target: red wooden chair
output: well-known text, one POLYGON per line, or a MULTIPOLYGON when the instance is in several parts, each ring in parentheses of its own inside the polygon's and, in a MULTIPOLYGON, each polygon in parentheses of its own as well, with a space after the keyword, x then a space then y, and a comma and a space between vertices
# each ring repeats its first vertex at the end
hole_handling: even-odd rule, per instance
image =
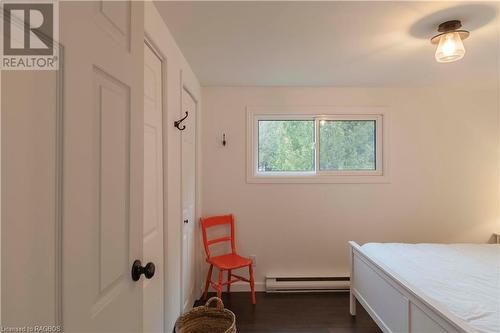
POLYGON ((254 285, 254 281, 252 263, 251 259, 239 256, 236 251, 235 238, 235 231, 233 214, 232 215, 218 216, 204 218, 200 219, 201 223, 204 247, 206 254, 206 260, 210 265, 206 280, 204 295, 205 300, 207 297, 208 289, 211 284, 217 292, 217 297, 221 297, 223 285, 227 285, 227 292, 230 293, 230 285, 235 282, 240 281, 249 282, 252 296, 252 303, 256 304, 254 285), (207 239, 207 229, 215 226, 230 225, 230 235, 210 240, 207 239), (214 244, 231 241, 231 253, 217 256, 212 256, 210 250, 210 246, 214 244), (233 274, 232 270, 238 269, 248 267, 249 271, 249 279, 233 274), (217 283, 211 280, 214 265, 219 270, 217 283), (223 283, 223 272, 228 271, 227 277, 227 281, 223 283))

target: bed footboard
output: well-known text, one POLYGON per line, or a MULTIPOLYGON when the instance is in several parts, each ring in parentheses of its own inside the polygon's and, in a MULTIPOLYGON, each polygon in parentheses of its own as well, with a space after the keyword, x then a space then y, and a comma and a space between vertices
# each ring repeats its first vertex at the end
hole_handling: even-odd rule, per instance
POLYGON ((356 315, 356 300, 360 303, 378 325, 383 332, 389 333, 418 332, 424 333, 466 332, 470 333, 475 332, 467 323, 461 320, 422 295, 417 295, 414 289, 399 278, 375 262, 365 254, 357 243, 349 241, 350 251, 351 274, 350 299, 350 315, 356 315))

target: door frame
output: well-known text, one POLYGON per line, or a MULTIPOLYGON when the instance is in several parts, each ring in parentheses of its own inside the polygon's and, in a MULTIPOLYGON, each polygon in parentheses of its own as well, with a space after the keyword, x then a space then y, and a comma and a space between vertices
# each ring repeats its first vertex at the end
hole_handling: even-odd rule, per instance
POLYGON ((55 266, 55 318, 55 322, 57 326, 64 327, 63 316, 63 295, 63 241, 62 237, 63 233, 63 196, 63 185, 64 176, 63 172, 64 168, 63 162, 64 140, 64 112, 65 108, 64 97, 64 64, 65 60, 64 53, 64 46, 58 42, 55 46, 59 48, 59 66, 56 83, 56 97, 57 101, 56 112, 56 166, 55 175, 56 187, 55 228, 55 239, 56 243, 55 248, 56 255, 55 266))
POLYGON ((1 122, 2 116, 2 110, 1 106, 2 96, 2 89, 1 91, 2 83, 2 71, 0 71, 0 326, 4 326, 2 324, 2 285, 1 281, 3 280, 2 275, 2 237, 1 232, 3 224, 2 213, 2 195, 3 191, 2 184, 2 164, 3 158, 1 158, 2 154, 2 132, 1 128, 2 128, 1 122))
POLYGON ((144 33, 144 42, 161 61, 161 82, 162 92, 161 96, 162 114, 162 174, 163 182, 162 186, 163 198, 163 264, 163 323, 164 329, 166 328, 167 306, 167 297, 166 293, 167 279, 168 279, 166 270, 167 266, 168 218, 168 140, 168 129, 167 125, 168 113, 167 95, 168 95, 167 85, 168 79, 167 75, 168 71, 168 59, 154 41, 151 35, 145 30, 144 33))
MULTIPOLYGON (((166 242, 164 254, 165 268, 164 281, 165 327, 173 321, 182 311, 182 300, 181 280, 182 266, 176 261, 180 258, 182 242, 182 216, 181 203, 175 202, 182 189, 180 185, 180 174, 176 174, 178 167, 180 172, 180 132, 173 126, 173 122, 181 117, 182 104, 176 105, 182 102, 182 88, 186 88, 196 102, 197 108, 196 131, 197 135, 196 146, 196 197, 195 216, 198 220, 201 212, 200 173, 200 156, 199 150, 201 146, 200 137, 201 105, 201 92, 197 86, 197 82, 171 35, 170 36, 166 25, 153 4, 145 3, 145 16, 152 16, 149 21, 145 22, 144 35, 164 59, 164 68, 166 72, 164 76, 164 133, 164 184, 165 188, 164 195, 164 209, 168 208, 168 214, 164 210, 164 239, 170 239, 170 250, 167 254, 166 242), (168 257, 174 253, 176 257, 168 257), (179 297, 179 305, 175 304, 179 297), (179 271, 171 272, 174 268, 179 271), (168 196, 169 186, 171 191, 168 196), (179 289, 178 293, 174 288, 179 289)), ((198 236, 198 223, 196 223, 195 235, 196 255, 195 269, 196 285, 195 291, 198 298, 201 294, 201 281, 198 276, 200 269, 199 257, 201 249, 201 241, 198 236)))
MULTIPOLYGON (((180 92, 180 113, 183 114, 182 103, 182 97, 184 91, 192 98, 195 104, 195 155, 195 191, 194 195, 195 199, 193 235, 194 242, 193 246, 195 251, 194 262, 195 269, 193 273, 193 277, 195 285, 194 290, 196 300, 201 294, 198 287, 200 267, 199 256, 200 251, 199 230, 199 225, 197 222, 200 217, 200 203, 199 168, 199 154, 200 144, 199 140, 200 128, 200 119, 199 115, 200 105, 199 99, 191 90, 184 80, 183 71, 181 69, 180 82, 181 89, 180 92)), ((180 207, 181 214, 179 222, 181 224, 180 243, 181 262, 180 272, 181 276, 180 295, 180 310, 182 314, 184 312, 183 285, 182 277, 183 267, 183 219, 182 212, 183 208, 182 195, 182 161, 181 164, 181 184, 179 194, 181 199, 180 202, 180 207)), ((180 151, 182 155, 182 139, 179 144, 181 144, 180 151)))

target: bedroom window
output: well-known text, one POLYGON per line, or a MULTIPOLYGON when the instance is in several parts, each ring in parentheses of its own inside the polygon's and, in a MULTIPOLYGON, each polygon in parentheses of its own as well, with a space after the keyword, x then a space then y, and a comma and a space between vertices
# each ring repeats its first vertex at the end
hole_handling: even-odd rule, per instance
POLYGON ((344 108, 343 113, 324 113, 306 114, 275 112, 248 112, 248 158, 247 181, 258 183, 308 182, 325 183, 374 183, 387 182, 387 165, 383 150, 387 137, 383 122, 385 113, 377 109, 361 114, 364 109, 349 113, 344 108))

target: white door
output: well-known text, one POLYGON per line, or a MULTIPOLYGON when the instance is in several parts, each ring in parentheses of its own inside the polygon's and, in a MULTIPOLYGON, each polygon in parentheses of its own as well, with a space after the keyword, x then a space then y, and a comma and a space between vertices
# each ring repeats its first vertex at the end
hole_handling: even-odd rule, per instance
POLYGON ((142 332, 142 283, 132 281, 131 268, 135 259, 142 259, 143 181, 143 52, 144 24, 143 2, 75 2, 60 2, 61 41, 64 47, 63 186, 63 238, 62 283, 63 324, 65 332, 142 332))
POLYGON ((187 127, 181 133, 181 149, 182 159, 181 163, 182 171, 182 199, 183 219, 182 223, 183 227, 182 238, 182 289, 183 311, 187 311, 192 307, 195 300, 195 225, 195 196, 196 186, 195 182, 196 158, 196 103, 187 91, 183 88, 182 93, 182 111, 183 117, 187 111, 189 115, 183 123, 187 127))
POLYGON ((145 42, 144 47, 144 204, 143 237, 143 256, 144 262, 153 262, 156 267, 154 279, 143 280, 143 332, 163 332, 164 322, 163 287, 163 239, 163 219, 164 213, 163 206, 163 156, 162 149, 163 145, 162 124, 162 62, 149 45, 145 42))

